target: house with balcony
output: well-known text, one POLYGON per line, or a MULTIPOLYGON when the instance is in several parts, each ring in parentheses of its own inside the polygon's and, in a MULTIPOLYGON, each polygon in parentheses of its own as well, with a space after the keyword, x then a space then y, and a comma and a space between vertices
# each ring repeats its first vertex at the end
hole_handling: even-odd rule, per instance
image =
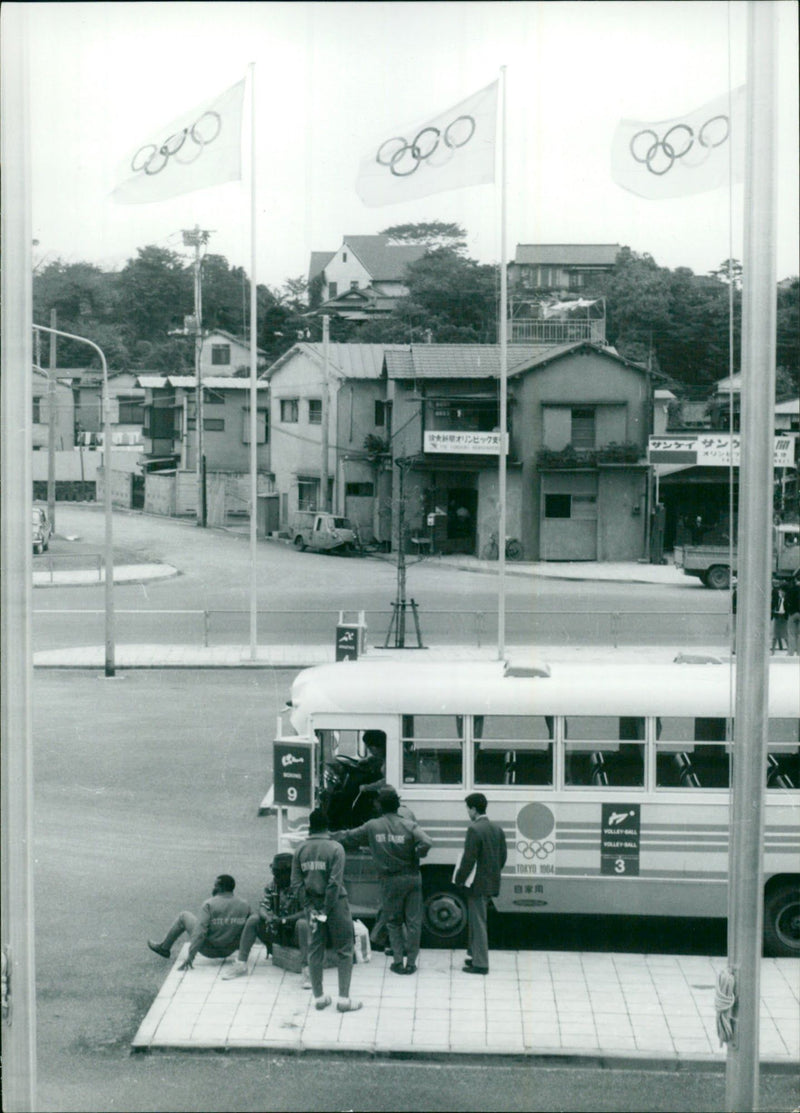
POLYGON ((605 343, 605 302, 597 293, 596 279, 611 272, 621 246, 617 244, 517 244, 514 260, 508 266, 510 336, 511 342, 553 344, 582 340, 605 343))
POLYGON ((270 390, 269 436, 271 447, 271 465, 279 498, 280 529, 288 531, 298 511, 320 509, 328 505, 335 513, 347 516, 357 524, 363 542, 388 542, 390 535, 391 501, 391 475, 390 458, 392 417, 383 376, 383 359, 389 345, 329 343, 327 365, 323 343, 299 342, 281 356, 266 372, 270 390), (327 464, 323 468, 323 401, 327 385, 327 464), (323 472, 327 473, 327 499, 323 499, 323 472))
POLYGON ((361 236, 345 236, 339 249, 333 252, 312 252, 308 276, 311 289, 318 288, 318 295, 312 297, 312 309, 354 321, 362 321, 383 317, 393 309, 398 300, 410 292, 404 282, 406 267, 426 255, 428 248, 423 245, 394 244, 387 235, 365 235, 361 236))
MULTIPOLYGON (((508 535, 520 539, 527 560, 628 560, 646 557, 650 490, 647 446, 652 416, 653 378, 643 366, 625 360, 606 347, 581 341, 552 347, 514 345, 509 347, 506 510, 508 535)), ((395 513, 401 500, 408 537, 431 531, 434 551, 480 554, 497 529, 499 511, 498 458, 500 440, 499 349, 493 345, 421 345, 387 350, 384 360, 388 401, 392 404, 394 481, 392 502, 395 513)))

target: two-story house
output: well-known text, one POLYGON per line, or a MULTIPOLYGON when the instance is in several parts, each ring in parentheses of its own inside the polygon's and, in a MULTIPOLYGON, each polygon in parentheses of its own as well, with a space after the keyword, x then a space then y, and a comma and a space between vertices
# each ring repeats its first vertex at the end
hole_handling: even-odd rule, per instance
POLYGON ((393 244, 387 235, 364 235, 360 236, 345 236, 339 249, 334 252, 312 252, 309 269, 309 285, 319 285, 319 305, 313 304, 319 311, 356 321, 362 321, 386 315, 396 305, 397 299, 406 296, 409 292, 404 280, 406 267, 426 255, 428 248, 423 245, 393 244))
POLYGON ((577 340, 587 340, 598 343, 605 342, 605 304, 602 298, 593 298, 591 294, 596 293, 596 279, 611 272, 620 248, 619 244, 517 244, 514 260, 508 266, 510 338, 513 343, 537 343, 549 345, 577 340))
MULTIPOLYGON (((580 342, 551 348, 514 346, 509 348, 508 385, 507 526, 509 535, 520 539, 527 560, 618 560, 642 558, 646 553, 650 473, 646 457, 652 410, 652 380, 646 369, 623 359, 603 346, 580 342)), ((481 553, 498 526, 499 352, 495 345, 421 345, 386 352, 387 395, 393 406, 393 459, 406 472, 403 476, 404 517, 411 532, 422 533, 431 521, 437 551, 481 553)), ((399 476, 395 474, 393 503, 399 500, 399 476)))
MULTIPOLYGON (((250 349, 249 340, 240 338, 222 329, 208 331, 203 337, 200 358, 200 375, 204 380, 208 377, 244 376, 249 375, 250 361, 250 349)), ((263 369, 265 352, 257 348, 258 371, 263 369)))
POLYGON ((346 515, 357 523, 363 542, 390 540, 391 469, 389 465, 391 413, 382 376, 383 358, 388 346, 377 344, 329 344, 326 368, 323 344, 300 342, 285 353, 266 372, 270 388, 270 421, 271 465, 280 499, 280 527, 288 530, 298 511, 323 508, 322 475, 328 473, 327 505, 336 513, 346 515), (327 459, 323 467, 323 397, 328 383, 327 459))

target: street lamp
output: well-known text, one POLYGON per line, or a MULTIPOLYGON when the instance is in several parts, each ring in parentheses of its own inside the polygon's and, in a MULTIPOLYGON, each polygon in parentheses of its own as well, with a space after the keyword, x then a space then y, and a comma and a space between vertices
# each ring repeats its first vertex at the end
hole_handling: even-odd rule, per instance
POLYGON ((103 459, 104 483, 105 541, 105 677, 115 677, 114 652, 113 560, 112 500, 111 493, 111 437, 110 404, 107 362, 102 349, 89 339, 57 329, 33 324, 33 330, 59 336, 89 345, 100 355, 103 377, 102 411, 103 415, 103 459))

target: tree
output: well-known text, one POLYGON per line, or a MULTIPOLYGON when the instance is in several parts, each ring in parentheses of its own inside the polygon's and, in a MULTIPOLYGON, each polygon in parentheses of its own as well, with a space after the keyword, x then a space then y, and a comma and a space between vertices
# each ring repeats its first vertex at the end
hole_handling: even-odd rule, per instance
POLYGON ((129 341, 144 340, 156 343, 167 341, 168 331, 183 327, 183 318, 193 312, 194 306, 192 271, 177 253, 152 245, 137 249, 137 257, 129 260, 118 276, 117 283, 119 320, 129 341))
MULTIPOLYGON (((123 332, 117 321, 115 288, 116 275, 102 272, 96 265, 86 262, 70 263, 54 260, 34 273, 32 286, 33 316, 36 323, 49 327, 52 309, 56 311, 58 329, 91 339, 102 348, 112 366, 126 367, 129 355, 123 332)), ((57 338, 58 363, 62 367, 79 367, 99 366, 99 357, 85 344, 57 338)), ((47 353, 49 340, 43 339, 42 353, 47 353)))
POLYGON ((459 224, 453 222, 432 221, 428 222, 407 223, 390 226, 379 234, 388 236, 395 244, 424 245, 432 248, 446 248, 461 253, 466 251, 466 230, 459 224))
POLYGON ((709 272, 711 276, 716 278, 727 285, 731 279, 734 287, 740 290, 742 283, 742 265, 739 260, 733 259, 726 259, 715 269, 709 272))
POLYGON ((777 331, 776 360, 779 374, 778 378, 779 398, 797 397, 800 392, 800 278, 796 277, 778 285, 777 298, 777 331))

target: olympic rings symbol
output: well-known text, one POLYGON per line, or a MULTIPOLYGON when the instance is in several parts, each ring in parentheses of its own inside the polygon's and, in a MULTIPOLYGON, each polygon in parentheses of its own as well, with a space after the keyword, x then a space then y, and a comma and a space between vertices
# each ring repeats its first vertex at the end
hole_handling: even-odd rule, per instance
POLYGON ((466 145, 474 136, 476 128, 475 118, 468 115, 459 115, 443 131, 433 126, 427 126, 421 129, 410 144, 405 137, 394 137, 384 141, 378 149, 375 157, 378 164, 387 167, 392 175, 399 177, 407 177, 413 174, 423 162, 436 167, 443 165, 451 159, 455 150, 466 145))
POLYGON ((517 851, 527 860, 532 860, 533 858, 544 859, 548 857, 555 850, 555 846, 553 842, 549 840, 542 842, 530 842, 522 840, 518 840, 516 846, 517 851))
POLYGON ((213 142, 220 134, 222 123, 220 114, 214 111, 206 111, 195 123, 171 135, 160 145, 152 143, 146 144, 135 153, 131 161, 131 169, 135 172, 143 171, 150 176, 160 173, 167 165, 171 158, 183 165, 188 165, 200 157, 205 146, 213 142))
POLYGON ((681 159, 686 159, 685 165, 700 166, 709 156, 712 150, 726 142, 730 134, 730 122, 728 116, 719 114, 706 121, 696 135, 692 127, 684 123, 673 125, 660 140, 657 132, 650 128, 639 131, 631 139, 629 145, 630 153, 637 162, 645 165, 650 173, 662 177, 681 159))

